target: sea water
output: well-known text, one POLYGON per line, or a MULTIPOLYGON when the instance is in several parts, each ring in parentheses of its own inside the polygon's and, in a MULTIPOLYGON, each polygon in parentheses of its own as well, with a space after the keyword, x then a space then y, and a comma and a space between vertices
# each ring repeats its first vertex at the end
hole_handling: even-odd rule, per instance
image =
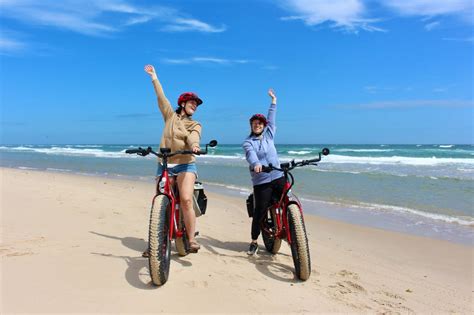
MULTIPOLYGON (((281 162, 315 158, 324 146, 332 150, 330 155, 322 159, 318 166, 308 166, 291 171, 296 180, 293 190, 302 200, 305 212, 358 224, 448 240, 472 245, 474 226, 474 146, 448 144, 390 145, 386 144, 366 145, 316 145, 312 144, 292 145, 276 144, 281 162)), ((0 167, 43 170, 97 176, 123 177, 148 181, 151 185, 156 171, 156 156, 141 157, 126 154, 125 149, 148 146, 143 144, 87 145, 0 145, 0 167)), ((222 193, 242 197, 242 207, 245 207, 245 197, 252 189, 248 167, 241 145, 220 145, 215 148, 209 148, 209 155, 197 157, 199 179, 206 184, 206 188, 222 193)))

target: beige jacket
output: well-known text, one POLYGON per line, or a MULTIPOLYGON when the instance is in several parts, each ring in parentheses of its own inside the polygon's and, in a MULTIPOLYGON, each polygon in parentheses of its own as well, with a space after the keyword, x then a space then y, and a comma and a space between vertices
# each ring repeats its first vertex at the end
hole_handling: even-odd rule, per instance
MULTIPOLYGON (((158 80, 154 80, 152 81, 158 100, 159 108, 164 118, 165 124, 160 143, 160 148, 170 148, 172 153, 178 150, 190 150, 195 146, 199 146, 201 134, 201 124, 187 117, 177 114, 173 109, 169 101, 165 95, 162 86, 158 80)), ((168 159, 168 163, 179 164, 187 164, 195 161, 194 155, 177 155, 168 159)))

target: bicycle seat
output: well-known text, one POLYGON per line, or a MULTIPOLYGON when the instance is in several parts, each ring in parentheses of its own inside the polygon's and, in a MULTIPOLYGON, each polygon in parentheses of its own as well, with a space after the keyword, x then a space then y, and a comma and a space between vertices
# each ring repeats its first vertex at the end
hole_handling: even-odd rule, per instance
POLYGON ((171 149, 169 148, 160 148, 160 153, 165 154, 170 153, 171 151, 171 149))

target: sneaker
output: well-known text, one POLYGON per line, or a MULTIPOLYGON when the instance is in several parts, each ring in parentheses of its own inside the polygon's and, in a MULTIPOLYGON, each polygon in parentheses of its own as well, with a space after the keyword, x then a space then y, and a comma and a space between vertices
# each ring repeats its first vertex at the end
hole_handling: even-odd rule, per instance
POLYGON ((249 255, 255 255, 258 251, 258 244, 255 242, 251 242, 249 248, 248 252, 246 253, 249 255))

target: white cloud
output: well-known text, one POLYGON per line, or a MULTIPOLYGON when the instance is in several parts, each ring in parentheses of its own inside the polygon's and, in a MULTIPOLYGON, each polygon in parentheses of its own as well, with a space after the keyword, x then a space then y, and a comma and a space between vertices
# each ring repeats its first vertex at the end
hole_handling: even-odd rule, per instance
POLYGON ((230 59, 226 59, 213 57, 191 57, 193 58, 175 59, 167 59, 169 58, 162 59, 162 62, 170 64, 200 64, 198 63, 205 64, 217 64, 222 65, 241 64, 245 64, 250 62, 250 60, 234 59, 235 60, 230 59))
POLYGON ((459 17, 466 21, 473 23, 474 19, 473 11, 474 9, 474 1, 470 0, 387 0, 380 3, 396 11, 401 15, 412 16, 430 16, 451 15, 459 17))
POLYGON ((311 26, 319 25, 325 23, 329 23, 331 27, 337 28, 356 33, 360 30, 373 31, 384 31, 384 30, 372 24, 378 20, 366 18, 367 13, 367 9, 362 0, 334 0, 330 1, 322 0, 289 0, 287 1, 279 1, 282 7, 295 14, 291 16, 283 17, 282 20, 302 20, 306 25, 311 26))
POLYGON ((474 23, 474 0, 331 0, 278 0, 279 5, 291 14, 282 18, 282 20, 300 20, 309 26, 313 26, 325 24, 333 28, 340 29, 350 32, 356 33, 361 30, 370 31, 386 31, 374 24, 382 20, 374 15, 374 10, 378 7, 383 7, 395 14, 401 16, 405 16, 422 17, 424 22, 426 22, 425 29, 430 31, 440 26, 440 21, 435 21, 429 22, 433 17, 450 16, 454 16, 470 23, 474 23))
POLYGON ((25 0, 0 0, 0 16, 20 21, 26 24, 38 25, 57 28, 87 35, 100 36, 112 34, 121 30, 127 26, 149 22, 155 20, 169 28, 180 27, 180 31, 219 32, 226 30, 224 26, 216 27, 196 19, 189 17, 173 8, 161 6, 143 7, 137 6, 121 0, 103 0, 99 1, 89 0, 64 0, 60 1, 48 0, 37 1, 25 0))
POLYGON ((429 23, 424 26, 427 31, 430 31, 438 27, 439 27, 440 23, 439 21, 434 21, 429 23))
POLYGON ((24 50, 27 46, 26 43, 18 41, 18 40, 10 38, 8 38, 1 34, 0 39, 0 54, 6 54, 13 53, 24 50))
POLYGON ((196 31, 201 32, 206 32, 213 33, 222 32, 226 30, 226 26, 216 27, 195 19, 183 18, 177 18, 169 25, 165 26, 162 30, 172 32, 196 31))

